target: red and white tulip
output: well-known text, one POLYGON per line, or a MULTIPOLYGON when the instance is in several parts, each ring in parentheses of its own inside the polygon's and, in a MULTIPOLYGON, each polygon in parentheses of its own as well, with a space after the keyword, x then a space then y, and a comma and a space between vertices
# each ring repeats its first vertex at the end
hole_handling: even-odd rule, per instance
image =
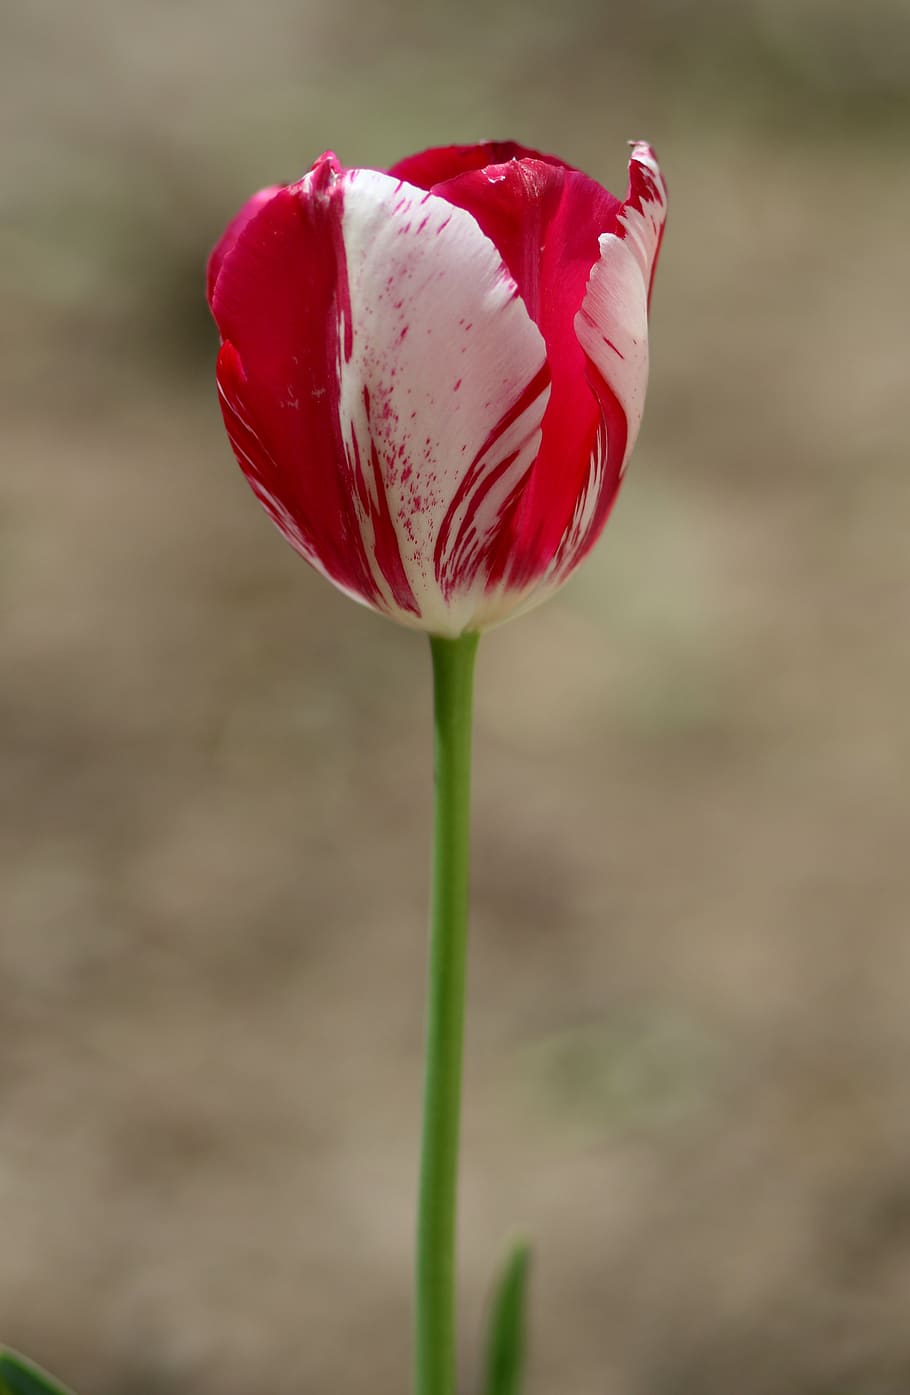
POLYGON ((299 183, 257 193, 231 222, 209 264, 209 301, 222 338, 217 373, 224 419, 234 452, 253 489, 285 537, 310 563, 350 596, 406 624, 448 637, 489 627, 545 598, 565 581, 602 532, 639 428, 648 372, 648 302, 666 214, 666 187, 652 149, 641 142, 631 150, 629 190, 624 203, 560 160, 509 143, 435 149, 407 158, 387 172, 343 168, 327 153, 299 183))

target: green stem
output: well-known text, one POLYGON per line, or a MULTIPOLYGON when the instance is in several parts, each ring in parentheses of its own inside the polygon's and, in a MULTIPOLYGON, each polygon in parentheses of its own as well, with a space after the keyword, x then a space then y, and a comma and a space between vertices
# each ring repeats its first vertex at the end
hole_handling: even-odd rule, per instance
POLYGON ((467 937, 473 668, 478 636, 470 633, 454 640, 431 637, 434 681, 435 757, 434 839, 423 1126, 416 1266, 415 1395, 455 1395, 455 1270, 456 1214, 467 937))

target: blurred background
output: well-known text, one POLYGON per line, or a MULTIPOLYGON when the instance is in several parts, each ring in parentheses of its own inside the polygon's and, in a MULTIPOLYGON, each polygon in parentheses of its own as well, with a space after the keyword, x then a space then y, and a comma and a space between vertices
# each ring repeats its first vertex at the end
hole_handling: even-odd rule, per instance
POLYGON ((895 0, 645 0, 623 7, 579 0, 419 5, 412 0, 30 1, 3 7, 0 55, 4 439, 2 490, 2 1041, 0 1073, 0 1333, 89 1395, 398 1395, 407 1390, 430 801, 430 672, 424 643, 340 598, 289 550, 254 503, 225 442, 213 385, 214 334, 202 300, 203 259, 229 216, 254 187, 297 177, 327 145, 346 163, 381 166, 426 145, 505 135, 560 154, 623 193, 627 138, 645 136, 658 148, 671 186, 671 215, 654 299, 652 392, 634 465, 602 546, 556 602, 483 641, 478 674, 474 899, 462 1190, 461 1391, 475 1392, 489 1282, 512 1236, 535 1241, 529 1395, 899 1395, 910 1391, 910 680, 907 428, 910 9, 895 0))

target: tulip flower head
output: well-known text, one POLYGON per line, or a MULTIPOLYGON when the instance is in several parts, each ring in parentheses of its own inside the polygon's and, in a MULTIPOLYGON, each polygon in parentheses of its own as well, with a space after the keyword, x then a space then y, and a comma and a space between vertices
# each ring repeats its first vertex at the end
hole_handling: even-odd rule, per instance
POLYGON ((567 579, 602 532, 639 429, 648 373, 648 302, 666 214, 666 187, 653 151, 643 142, 633 145, 624 202, 560 160, 508 142, 430 150, 403 160, 387 172, 344 168, 328 153, 297 183, 256 193, 229 225, 208 263, 209 302, 221 336, 217 375, 224 420, 235 455, 256 495, 292 546, 341 590, 400 622, 446 638, 486 629, 544 599, 567 579))

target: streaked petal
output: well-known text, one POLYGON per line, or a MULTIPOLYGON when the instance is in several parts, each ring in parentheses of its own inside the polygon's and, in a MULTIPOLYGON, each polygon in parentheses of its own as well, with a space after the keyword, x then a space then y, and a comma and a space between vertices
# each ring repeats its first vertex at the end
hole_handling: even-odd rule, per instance
MULTIPOLYGON (((350 481, 345 475, 337 387, 344 274, 344 260, 331 198, 300 198, 299 188, 281 189, 243 228, 223 263, 215 285, 212 310, 224 341, 217 366, 223 416, 236 456, 252 487, 292 545, 343 589, 369 603, 378 603, 378 593, 363 545, 350 481)), ((329 167, 325 159, 316 169, 329 167)))
POLYGON ((514 159, 533 159, 560 167, 569 168, 557 157, 544 154, 510 141, 505 141, 432 148, 404 158, 391 167, 388 174, 428 191, 443 182, 486 166, 502 164, 514 159))
MULTIPOLYGON (((619 214, 615 230, 600 237, 600 257, 593 268, 584 300, 574 325, 579 340, 597 373, 591 379, 603 404, 618 404, 627 426, 622 458, 607 462, 611 476, 614 464, 619 466, 620 478, 640 428, 648 377, 648 305, 667 212, 667 189, 653 150, 644 143, 636 143, 631 157, 629 191, 619 214)), ((572 565, 593 545, 606 520, 600 466, 594 461, 591 481, 580 503, 565 561, 572 565)), ((613 454, 613 437, 609 441, 609 455, 613 454)))
POLYGON ((598 260, 600 235, 616 227, 621 203, 584 174, 569 168, 526 159, 475 171, 436 188, 452 202, 469 209, 499 249, 545 339, 552 376, 552 390, 544 422, 541 449, 521 498, 500 534, 492 570, 493 578, 519 590, 550 574, 571 532, 581 494, 587 489, 593 459, 600 462, 600 476, 605 479, 608 456, 615 488, 625 448, 625 422, 615 402, 592 379, 590 364, 575 331, 575 317, 582 304, 592 266, 598 260))
POLYGON ((239 462, 276 522, 294 546, 346 591, 404 621, 445 635, 469 628, 486 592, 489 547, 536 454, 548 383, 544 344, 497 252, 469 214, 390 176, 365 170, 343 171, 326 156, 301 183, 277 194, 241 232, 217 279, 212 305, 224 342, 218 369, 225 419, 239 462))
POLYGON ((224 260, 235 244, 240 234, 249 222, 279 191, 282 186, 265 187, 250 198, 228 224, 223 234, 211 252, 206 269, 207 295, 208 303, 211 308, 215 285, 224 260))
POLYGON ((627 238, 634 247, 647 285, 649 303, 666 221, 668 205, 668 191, 655 151, 647 142, 633 142, 629 168, 630 184, 620 223, 620 236, 627 238))

